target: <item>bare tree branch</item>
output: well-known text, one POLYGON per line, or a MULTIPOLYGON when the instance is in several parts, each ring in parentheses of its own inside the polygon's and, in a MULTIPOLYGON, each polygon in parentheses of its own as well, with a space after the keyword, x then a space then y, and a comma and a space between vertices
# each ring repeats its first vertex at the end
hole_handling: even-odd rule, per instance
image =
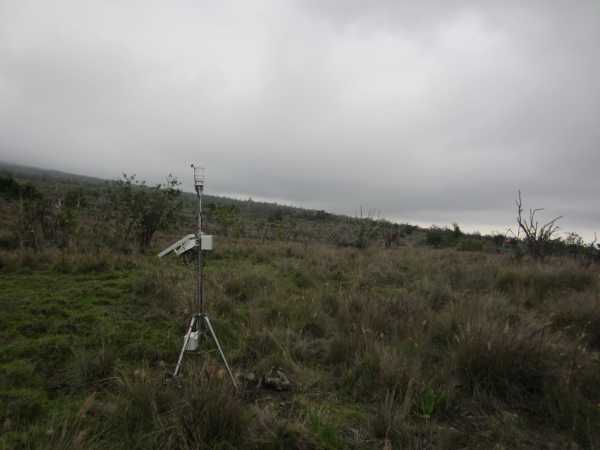
POLYGON ((523 218, 523 206, 521 192, 519 189, 516 200, 517 212, 517 218, 518 230, 524 232, 524 241, 527 247, 529 254, 535 259, 543 259, 547 252, 551 241, 559 229, 556 223, 562 216, 556 217, 540 226, 539 222, 536 219, 536 214, 545 209, 541 208, 529 209, 529 216, 528 220, 523 218))

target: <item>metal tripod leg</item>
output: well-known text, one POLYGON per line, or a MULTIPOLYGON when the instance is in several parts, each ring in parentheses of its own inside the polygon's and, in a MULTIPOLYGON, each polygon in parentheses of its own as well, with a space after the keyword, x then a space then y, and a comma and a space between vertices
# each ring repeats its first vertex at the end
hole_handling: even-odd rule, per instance
POLYGON ((184 342, 178 358, 177 364, 173 374, 174 377, 177 377, 180 371, 184 355, 194 326, 199 316, 194 315, 191 320, 188 330, 185 336, 184 342))
POLYGON ((217 347, 223 362, 226 368, 231 379, 233 385, 236 390, 238 388, 237 383, 231 370, 216 334, 212 326, 209 317, 206 315, 202 315, 203 318, 217 347))

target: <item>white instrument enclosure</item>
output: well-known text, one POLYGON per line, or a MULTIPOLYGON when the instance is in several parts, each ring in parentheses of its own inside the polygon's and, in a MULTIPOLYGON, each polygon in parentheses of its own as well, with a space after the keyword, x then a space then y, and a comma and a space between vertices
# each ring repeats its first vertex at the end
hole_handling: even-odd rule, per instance
POLYGON ((202 234, 201 237, 201 249, 206 251, 210 251, 213 250, 213 237, 212 235, 208 235, 202 234))
POLYGON ((186 351, 197 351, 199 347, 199 341, 200 335, 199 331, 194 331, 190 333, 190 335, 189 339, 185 348, 186 351))

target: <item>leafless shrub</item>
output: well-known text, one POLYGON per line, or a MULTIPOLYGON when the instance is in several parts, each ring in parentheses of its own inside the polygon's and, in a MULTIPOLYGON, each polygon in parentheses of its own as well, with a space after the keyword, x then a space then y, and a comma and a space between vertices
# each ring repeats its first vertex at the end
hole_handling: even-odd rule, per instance
POLYGON ((523 218, 523 208, 521 194, 519 189, 516 202, 517 208, 517 221, 519 229, 525 234, 524 239, 529 255, 536 260, 543 260, 546 255, 551 242, 559 227, 555 224, 563 216, 558 216, 540 226, 539 222, 536 219, 536 214, 544 209, 542 208, 529 209, 529 218, 523 218))

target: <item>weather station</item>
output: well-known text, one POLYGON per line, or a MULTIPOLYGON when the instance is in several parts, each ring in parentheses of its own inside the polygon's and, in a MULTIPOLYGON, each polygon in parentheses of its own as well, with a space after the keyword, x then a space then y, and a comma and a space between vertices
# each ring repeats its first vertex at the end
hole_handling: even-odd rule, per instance
POLYGON ((199 350, 202 337, 206 336, 213 342, 217 349, 231 379, 233 386, 237 389, 237 383, 225 355, 205 308, 204 287, 204 276, 203 271, 204 261, 203 252, 213 251, 213 236, 203 233, 202 210, 202 203, 206 178, 204 168, 193 164, 194 186, 197 196, 197 226, 196 233, 186 235, 159 253, 157 257, 163 257, 173 253, 179 256, 197 247, 196 268, 196 298, 194 309, 173 374, 175 378, 181 373, 185 352, 195 352, 199 350))

